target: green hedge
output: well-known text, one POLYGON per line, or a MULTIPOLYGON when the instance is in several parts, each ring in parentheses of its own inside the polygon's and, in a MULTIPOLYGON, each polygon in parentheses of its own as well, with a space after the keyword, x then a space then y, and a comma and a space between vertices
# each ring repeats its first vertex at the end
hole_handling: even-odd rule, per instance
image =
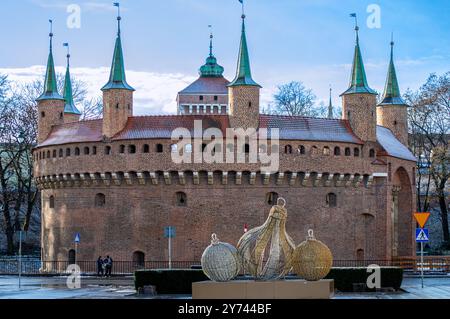
MULTIPOLYGON (((368 273, 367 268, 363 267, 343 267, 341 268, 332 268, 326 279, 334 279, 334 285, 337 290, 346 292, 353 291, 353 284, 366 283, 368 277, 374 272, 368 273)), ((381 275, 381 288, 393 288, 397 290, 401 287, 403 276, 403 269, 398 267, 380 267, 381 275)), ((371 291, 366 287, 365 285, 366 291, 371 291)))
POLYGON ((142 287, 148 285, 156 286, 156 292, 159 294, 192 294, 192 283, 202 281, 209 280, 201 269, 183 269, 169 270, 165 269, 163 270, 139 270, 134 272, 135 287, 137 291, 139 287, 142 287))

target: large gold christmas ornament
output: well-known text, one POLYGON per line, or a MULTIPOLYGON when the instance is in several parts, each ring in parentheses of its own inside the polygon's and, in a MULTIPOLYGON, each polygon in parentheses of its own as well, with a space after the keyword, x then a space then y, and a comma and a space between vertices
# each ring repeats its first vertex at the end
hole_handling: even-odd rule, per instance
POLYGON ((320 241, 315 239, 313 232, 313 230, 309 229, 307 239, 298 246, 295 249, 292 262, 294 271, 298 276, 310 281, 316 281, 324 278, 329 272, 332 266, 333 258, 331 251, 325 244, 320 241))
POLYGON ((292 268, 291 259, 296 245, 286 232, 285 225, 287 217, 287 211, 285 207, 286 202, 283 198, 279 198, 276 205, 271 208, 269 216, 264 224, 250 230, 241 237, 237 245, 238 254, 241 258, 243 267, 245 272, 254 276, 256 280, 272 280, 280 278, 289 272, 292 268), (282 201, 282 205, 277 204, 282 201))
POLYGON ((211 245, 208 246, 203 253, 201 259, 201 263, 203 271, 211 280, 221 282, 231 280, 239 274, 240 268, 240 261, 235 247, 227 243, 220 242, 215 233, 212 235, 211 245))

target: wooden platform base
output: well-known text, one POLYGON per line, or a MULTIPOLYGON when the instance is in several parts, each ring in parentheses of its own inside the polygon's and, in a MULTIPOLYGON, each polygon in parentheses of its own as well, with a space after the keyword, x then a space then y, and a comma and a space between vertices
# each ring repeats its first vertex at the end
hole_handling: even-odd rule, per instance
POLYGON ((258 281, 237 280, 228 282, 215 282, 211 281, 197 282, 192 284, 192 298, 195 299, 328 299, 334 296, 334 280, 309 281, 301 280, 258 281))

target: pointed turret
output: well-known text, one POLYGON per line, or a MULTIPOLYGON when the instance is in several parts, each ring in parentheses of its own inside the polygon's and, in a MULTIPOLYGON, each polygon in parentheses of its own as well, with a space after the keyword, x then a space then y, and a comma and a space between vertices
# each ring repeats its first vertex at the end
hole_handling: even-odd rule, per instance
POLYGON ((51 29, 49 36, 50 41, 49 52, 47 63, 45 79, 44 86, 44 90, 42 94, 35 101, 50 100, 63 100, 63 98, 58 92, 57 85, 57 81, 54 63, 52 48, 53 48, 52 44, 52 40, 54 35, 52 31, 52 20, 48 20, 50 21, 51 29))
POLYGON ((333 113, 332 96, 332 89, 330 86, 329 92, 330 90, 329 97, 328 114, 328 118, 331 119, 333 118, 333 113))
POLYGON ((39 116, 38 119, 38 143, 40 144, 46 140, 54 125, 62 124, 64 120, 64 98, 58 93, 57 82, 52 49, 52 41, 53 37, 52 26, 53 21, 49 19, 50 25, 50 46, 47 64, 43 93, 36 99, 39 116))
POLYGON ((102 89, 103 93, 103 135, 109 138, 113 136, 124 128, 127 122, 129 117, 133 115, 133 95, 134 89, 128 84, 126 80, 123 53, 121 41, 121 20, 119 3, 114 3, 114 6, 118 7, 117 24, 118 25, 114 51, 109 81, 102 89))
POLYGON ((389 64, 387 77, 381 103, 378 105, 406 105, 401 96, 395 69, 393 58, 393 52, 394 42, 392 38, 391 40, 390 46, 391 44, 390 60, 389 64))
POLYGON ((356 18, 356 14, 351 14, 351 17, 355 17, 355 25, 356 41, 353 60, 352 70, 349 87, 345 92, 341 94, 342 100, 342 118, 349 121, 349 123, 354 133, 364 142, 376 142, 376 99, 377 93, 368 86, 368 84, 364 67, 359 41, 359 29, 356 18))
POLYGON ((228 85, 230 124, 232 128, 241 128, 245 129, 252 128, 258 129, 259 125, 259 114, 260 92, 261 86, 252 79, 245 28, 245 19, 246 17, 243 11, 242 18, 242 26, 239 52, 236 75, 235 79, 228 85))
POLYGON ((351 76, 350 80, 349 87, 343 94, 361 93, 378 94, 368 86, 367 80, 363 61, 359 43, 359 28, 356 24, 355 30, 356 34, 356 41, 353 60, 351 76))
POLYGON ((407 146, 408 144, 408 131, 407 110, 407 106, 401 96, 395 69, 393 58, 393 52, 394 42, 392 37, 390 44, 391 48, 390 53, 390 59, 387 76, 385 87, 381 103, 378 104, 377 111, 377 124, 389 128, 394 134, 400 142, 407 146))
POLYGON ((64 86, 63 95, 65 101, 64 112, 64 122, 71 122, 78 121, 81 113, 75 105, 73 97, 72 86, 70 72, 70 59, 69 46, 67 42, 63 44, 68 48, 67 59, 67 64, 65 78, 64 86))
POLYGON ((124 62, 122 46, 121 41, 121 30, 120 25, 121 19, 120 14, 117 18, 118 28, 113 57, 110 73, 110 77, 108 83, 101 89, 104 91, 110 89, 122 89, 134 91, 134 89, 127 83, 126 78, 124 62))
POLYGON ((245 85, 262 87, 252 79, 251 72, 250 62, 247 44, 245 28, 245 14, 243 14, 242 19, 241 36, 239 53, 238 58, 237 69, 235 78, 229 85, 230 87, 235 86, 241 86, 245 85))

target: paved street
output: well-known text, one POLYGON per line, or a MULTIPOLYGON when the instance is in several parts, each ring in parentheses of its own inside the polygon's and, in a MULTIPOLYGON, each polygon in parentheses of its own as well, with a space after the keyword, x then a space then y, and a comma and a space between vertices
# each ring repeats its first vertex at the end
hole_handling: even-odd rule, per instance
MULTIPOLYGON (((21 281, 21 290, 18 286, 18 278, 13 276, 4 276, 0 278, 0 299, 66 299, 83 298, 94 299, 139 298, 156 298, 151 296, 146 297, 136 296, 133 284, 133 277, 119 277, 110 279, 91 277, 81 278, 81 289, 68 289, 66 285, 66 277, 23 277, 21 281)), ((405 278, 402 285, 403 291, 395 292, 359 293, 337 293, 335 299, 450 299, 450 276, 438 278, 425 278, 425 288, 421 288, 420 278, 405 278)), ((164 299, 173 298, 190 298, 190 295, 172 295, 170 296, 161 296, 155 297, 164 299)))

